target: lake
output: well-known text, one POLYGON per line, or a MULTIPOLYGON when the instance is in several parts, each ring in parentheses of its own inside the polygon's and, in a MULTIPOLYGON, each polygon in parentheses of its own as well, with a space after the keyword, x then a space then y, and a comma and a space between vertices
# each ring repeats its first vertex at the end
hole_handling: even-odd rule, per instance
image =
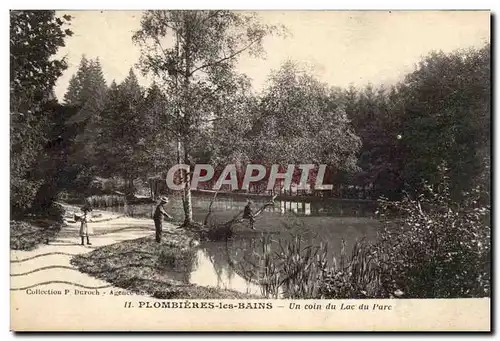
MULTIPOLYGON (((328 262, 339 256, 343 240, 347 255, 351 252, 352 247, 357 240, 375 240, 379 224, 374 218, 375 205, 371 203, 322 201, 315 201, 276 201, 275 207, 269 207, 256 218, 255 230, 250 229, 247 221, 233 225, 234 233, 232 237, 224 241, 202 243, 196 250, 193 259, 194 264, 185 273, 175 274, 175 278, 181 278, 184 282, 233 290, 260 295, 262 288, 254 281, 255 263, 263 253, 265 247, 264 238, 270 246, 272 252, 280 252, 280 243, 284 245, 299 235, 304 247, 308 245, 317 246, 328 244, 328 262)), ((219 197, 212 207, 211 223, 222 223, 228 221, 244 208, 246 201, 242 198, 219 197)), ((109 208, 114 211, 124 213, 130 216, 150 218, 155 206, 148 204, 109 208)), ((204 221, 212 197, 193 195, 193 218, 198 221, 204 221)), ((174 196, 166 206, 167 211, 178 221, 183 221, 182 201, 174 196)), ((255 212, 266 200, 253 199, 255 212)))

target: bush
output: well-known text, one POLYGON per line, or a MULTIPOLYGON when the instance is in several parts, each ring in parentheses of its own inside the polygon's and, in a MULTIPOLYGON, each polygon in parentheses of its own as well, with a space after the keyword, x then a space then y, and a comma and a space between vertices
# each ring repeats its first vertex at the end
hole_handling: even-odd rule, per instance
POLYGON ((37 245, 44 242, 44 237, 42 232, 40 228, 36 227, 31 224, 27 222, 21 221, 11 221, 10 224, 11 231, 10 232, 10 245, 11 249, 16 250, 30 250, 34 249, 37 245))
POLYGON ((442 168, 442 182, 436 186, 424 185, 425 192, 414 199, 407 196, 400 202, 392 202, 382 199, 380 205, 379 216, 386 221, 385 229, 379 235, 380 240, 374 248, 381 277, 381 289, 388 295, 397 291, 403 292, 405 298, 449 298, 482 297, 490 295, 490 241, 489 206, 482 205, 480 198, 484 192, 478 188, 464 194, 464 199, 459 203, 451 201, 449 179, 445 175, 446 169, 442 168), (398 225, 393 222, 394 212, 403 220, 398 225))
POLYGON ((61 228, 61 224, 53 221, 43 220, 37 219, 39 220, 27 221, 10 221, 10 247, 14 250, 31 250, 35 248, 40 244, 47 243, 54 238, 61 228))
POLYGON ((107 194, 111 194, 117 192, 115 191, 120 191, 121 187, 124 187, 122 186, 121 186, 118 180, 114 179, 107 179, 102 182, 102 192, 107 194))
POLYGON ((240 270, 248 279, 260 283, 264 296, 292 298, 351 299, 362 298, 449 298, 490 297, 490 285, 490 207, 483 203, 487 193, 478 187, 464 194, 462 201, 456 202, 451 199, 449 181, 445 173, 447 169, 441 168, 442 182, 436 186, 424 185, 424 192, 413 199, 407 196, 400 201, 380 200, 377 214, 386 224, 372 245, 361 241, 356 243, 350 256, 346 255, 344 242, 339 257, 327 264, 328 245, 317 247, 303 243, 298 236, 289 242, 280 240, 276 242, 279 246, 279 252, 272 252, 272 241, 267 237, 262 237, 262 253, 255 253, 245 262, 251 266, 240 270))
POLYGON ((11 215, 15 217, 21 217, 28 211, 32 208, 35 197, 38 190, 42 184, 42 181, 30 181, 26 179, 22 178, 18 178, 13 176, 11 179, 10 191, 11 195, 11 215))

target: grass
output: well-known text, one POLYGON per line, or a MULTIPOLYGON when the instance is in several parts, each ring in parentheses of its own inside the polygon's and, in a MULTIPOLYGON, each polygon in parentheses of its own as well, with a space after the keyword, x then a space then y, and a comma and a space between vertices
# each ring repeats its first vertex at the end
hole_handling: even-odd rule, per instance
POLYGON ((353 243, 350 254, 346 250, 346 243, 342 241, 340 253, 334 253, 330 246, 326 243, 315 245, 304 239, 299 235, 291 234, 291 239, 283 236, 273 240, 271 235, 264 235, 246 252, 238 259, 234 258, 233 264, 237 273, 249 280, 260 285, 263 296, 269 298, 304 299, 333 298, 358 298, 377 297, 380 281, 376 266, 372 263, 372 254, 370 246, 362 240, 353 243))
POLYGON ((168 275, 174 273, 189 273, 194 265, 195 259, 195 252, 189 245, 192 239, 188 233, 182 232, 165 234, 163 240, 160 244, 156 243, 153 238, 149 237, 127 241, 99 248, 90 253, 75 256, 71 261, 79 270, 92 276, 106 281, 118 287, 126 289, 136 293, 145 292, 153 297, 163 299, 243 299, 255 297, 234 291, 199 286, 187 283, 187 281, 179 280, 177 276, 168 275))
POLYGON ((320 289, 320 276, 326 263, 327 247, 320 246, 316 247, 304 242, 297 234, 289 240, 285 239, 272 240, 269 235, 263 235, 255 248, 257 249, 245 255, 236 264, 237 272, 244 275, 247 279, 260 285, 263 296, 269 298, 284 298, 291 299, 295 298, 306 299, 316 298, 320 289))
POLYGON ((10 248, 13 250, 22 250, 29 251, 34 249, 39 245, 43 243, 47 243, 56 236, 62 227, 61 223, 55 221, 43 219, 30 219, 32 220, 18 221, 14 220, 10 222, 10 248))

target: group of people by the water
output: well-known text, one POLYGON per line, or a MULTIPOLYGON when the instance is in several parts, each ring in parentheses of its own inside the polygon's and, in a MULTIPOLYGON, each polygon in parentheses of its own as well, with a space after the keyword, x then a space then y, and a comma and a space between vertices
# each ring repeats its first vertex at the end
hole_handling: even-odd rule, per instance
MULTIPOLYGON (((158 204, 157 204, 152 216, 155 227, 155 242, 160 243, 162 238, 163 224, 164 218, 173 219, 171 215, 167 213, 165 206, 170 200, 166 197, 161 197, 158 204)), ((85 240, 88 245, 92 245, 90 241, 90 237, 93 233, 92 225, 89 225, 90 220, 90 212, 92 212, 92 206, 86 205, 81 208, 82 214, 81 216, 75 216, 75 220, 81 222, 79 234, 81 238, 81 245, 85 245, 85 240)), ((250 228, 254 230, 255 216, 253 210, 253 202, 249 199, 243 211, 243 219, 248 219, 250 228)))

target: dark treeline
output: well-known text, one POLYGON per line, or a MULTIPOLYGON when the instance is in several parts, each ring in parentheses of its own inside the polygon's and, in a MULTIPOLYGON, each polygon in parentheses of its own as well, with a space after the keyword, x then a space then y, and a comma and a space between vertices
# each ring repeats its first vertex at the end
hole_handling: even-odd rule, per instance
MULTIPOLYGON (((248 78, 235 70, 235 61, 225 64, 218 61, 197 77, 195 71, 179 73, 198 59, 210 61, 220 53, 215 45, 197 43, 193 61, 183 54, 171 55, 172 49, 166 51, 167 60, 144 49, 138 72, 152 74, 156 80, 146 88, 140 85, 133 68, 121 83, 106 83, 100 61, 83 56, 77 72, 72 77, 62 103, 55 102, 52 92, 55 82, 66 67, 66 61, 52 57, 72 32, 64 28, 70 21, 71 17, 57 18, 51 11, 33 12, 20 11, 11 13, 11 189, 13 214, 39 207, 38 199, 52 200, 64 189, 86 193, 94 177, 123 179, 126 193, 134 193, 134 181, 164 174, 174 164, 180 162, 189 164, 208 163, 219 169, 232 162, 242 169, 249 163, 259 163, 265 166, 308 163, 328 165, 327 182, 334 185, 333 196, 377 199, 381 195, 398 199, 404 191, 411 193, 420 190, 423 181, 439 183, 439 165, 446 163, 452 191, 456 197, 476 184, 489 188, 490 112, 490 46, 447 53, 433 52, 421 60, 413 72, 395 85, 342 89, 323 83, 293 62, 287 62, 269 75, 267 86, 259 95, 253 91, 248 78), (185 86, 180 91, 173 83, 185 86)), ((133 39, 144 41, 159 33, 150 27, 161 24, 155 13, 144 14, 143 26, 133 39)), ((208 18, 241 28, 244 21, 232 14, 208 18)), ((207 35, 197 18, 184 13, 182 18, 192 30, 207 35)), ((261 38, 277 28, 257 26, 251 33, 261 38)), ((220 31, 219 39, 233 31, 220 31)))
MULTIPOLYGON (((261 279, 266 284, 272 279, 285 283, 289 298, 424 298, 490 297, 491 231, 489 198, 490 188, 490 45, 447 53, 433 51, 416 65, 415 70, 394 85, 339 88, 322 82, 293 62, 288 61, 271 73, 262 92, 254 93, 249 78, 237 71, 238 59, 245 54, 258 58, 264 52, 262 41, 267 35, 287 33, 282 27, 262 24, 256 15, 227 11, 145 11, 140 26, 130 39, 142 50, 140 60, 123 81, 107 83, 98 56, 83 56, 63 99, 56 100, 53 91, 57 80, 67 68, 67 61, 56 54, 71 34, 71 16, 57 17, 55 11, 10 11, 10 159, 11 233, 11 248, 30 249, 52 236, 63 226, 64 209, 55 203, 64 194, 76 195, 80 202, 88 195, 119 191, 134 195, 138 183, 152 177, 161 180, 171 166, 179 163, 188 164, 191 169, 179 173, 179 179, 187 184, 182 193, 185 228, 194 225, 191 201, 190 175, 197 164, 211 164, 218 175, 227 164, 235 164, 240 173, 251 163, 263 164, 268 170, 271 165, 306 164, 327 165, 326 181, 335 187, 331 192, 321 194, 344 198, 378 198, 376 217, 384 225, 373 242, 356 244, 350 257, 342 246, 340 263, 326 266, 327 247, 305 247, 297 234, 291 243, 281 245, 287 252, 271 252, 270 241, 263 241, 264 263, 269 265, 261 279), (146 87, 140 85, 136 72, 149 76, 155 81, 146 87), (120 180, 119 185, 105 188, 97 183, 111 180, 120 180)), ((201 230, 216 236, 228 236, 235 218, 224 224, 210 224, 207 216, 201 230)), ((103 196, 110 202, 125 202, 123 196, 103 196)), ((264 180, 256 186, 263 192, 264 180)), ((95 203, 104 197, 95 195, 95 203)))
POLYGON ((398 193, 403 189, 408 191, 420 189, 423 179, 435 184, 440 181, 438 166, 445 161, 450 171, 451 187, 456 196, 479 183, 488 188, 489 171, 490 125, 490 46, 487 45, 478 50, 474 49, 459 51, 448 54, 440 52, 431 53, 420 62, 415 71, 407 75, 402 82, 388 88, 380 87, 376 89, 370 86, 360 91, 352 88, 346 91, 346 112, 351 119, 356 132, 363 141, 359 159, 360 172, 355 175, 357 184, 361 186, 372 183, 375 187, 377 195, 388 195, 398 193))

